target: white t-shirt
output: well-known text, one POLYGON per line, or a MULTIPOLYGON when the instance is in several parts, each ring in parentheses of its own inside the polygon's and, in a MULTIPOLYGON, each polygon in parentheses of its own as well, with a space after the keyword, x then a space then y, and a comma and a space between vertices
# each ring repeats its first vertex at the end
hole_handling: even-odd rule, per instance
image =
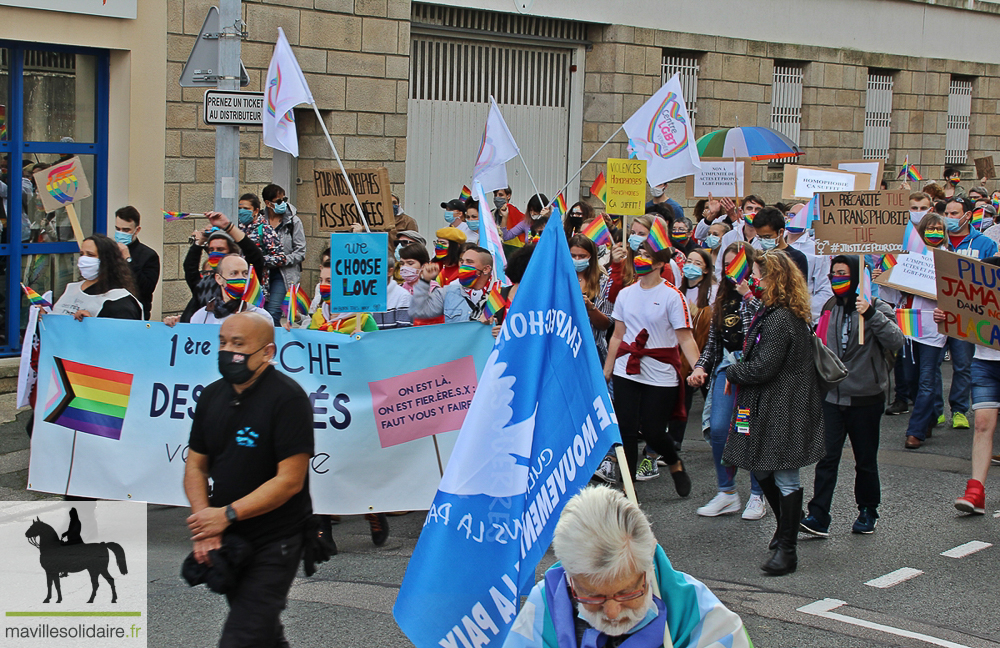
POLYGON ((912 304, 912 308, 920 310, 922 335, 910 338, 923 344, 935 347, 942 348, 947 344, 948 337, 938 332, 938 326, 933 320, 933 312, 937 305, 937 301, 926 298, 919 295, 914 295, 912 304))
MULTIPOLYGON (((645 329, 649 335, 645 348, 667 348, 679 346, 675 329, 691 328, 691 320, 687 301, 678 289, 664 281, 649 289, 643 289, 638 282, 620 291, 611 316, 617 322, 622 322, 626 328, 623 343, 632 343, 639 332, 645 329)), ((649 357, 641 357, 640 374, 629 375, 625 370, 629 355, 625 354, 616 360, 613 375, 650 385, 670 387, 679 385, 677 372, 668 364, 649 357)))
MULTIPOLYGON (((206 307, 202 307, 191 316, 190 323, 221 324, 226 317, 220 318, 215 315, 215 311, 209 312, 206 307)), ((238 312, 253 312, 272 320, 270 313, 263 309, 248 303, 244 303, 238 312)))
MULTIPOLYGON (((698 285, 687 289, 686 293, 686 297, 690 306, 694 307, 697 305, 698 295, 700 287, 700 282, 698 285)), ((709 291, 708 302, 709 306, 714 305, 718 288, 718 283, 713 283, 709 291)), ((707 276, 701 280, 704 281, 708 281, 707 276)))
POLYGON ((993 349, 992 347, 983 346, 977 344, 975 347, 974 358, 985 361, 1000 361, 1000 350, 993 349))

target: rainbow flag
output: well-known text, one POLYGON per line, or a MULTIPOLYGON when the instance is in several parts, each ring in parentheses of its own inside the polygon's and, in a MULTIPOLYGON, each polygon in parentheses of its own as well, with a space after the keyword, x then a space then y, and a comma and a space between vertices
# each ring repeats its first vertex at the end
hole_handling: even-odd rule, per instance
POLYGON ((746 250, 744 246, 740 246, 738 253, 733 259, 731 263, 726 266, 725 271, 726 277, 730 279, 734 284, 738 284, 745 280, 750 273, 750 266, 746 254, 746 250))
POLYGON ((463 185, 462 191, 460 195, 460 200, 466 201, 470 198, 472 194, 471 189, 467 186, 463 185))
POLYGON ((250 264, 248 276, 246 280, 246 285, 242 296, 242 300, 254 306, 262 308, 265 301, 262 287, 257 277, 253 266, 250 264))
POLYGON ((300 316, 307 315, 309 311, 309 307, 310 303, 307 295, 300 284, 293 284, 286 293, 282 306, 282 311, 290 324, 294 324, 300 316))
POLYGON ((217 267, 222 258, 224 258, 227 254, 223 252, 208 252, 208 268, 214 271, 217 267))
POLYGON ((880 266, 883 272, 889 270, 897 264, 898 262, 895 256, 891 254, 887 254, 882 256, 880 263, 880 266))
POLYGON ((925 243, 911 221, 908 222, 904 233, 903 246, 904 251, 912 253, 923 254, 928 254, 929 251, 925 243))
POLYGON ((30 304, 42 308, 51 308, 52 304, 46 300, 34 290, 23 283, 21 285, 30 304))
POLYGON ((552 217, 562 220, 564 216, 568 214, 568 207, 564 195, 560 192, 556 197, 552 204, 552 217))
POLYGON ((592 184, 590 190, 591 195, 599 199, 602 203, 607 204, 607 190, 606 183, 603 171, 601 171, 598 176, 592 184))
POLYGON ((919 173, 915 166, 911 165, 909 162, 908 155, 906 155, 903 165, 897 177, 897 180, 905 179, 911 181, 920 181, 924 179, 919 173))
POLYGON ((861 276, 857 289, 857 295, 870 304, 872 303, 872 280, 870 268, 865 265, 864 270, 861 276))
POLYGON ((1000 191, 995 191, 991 196, 990 200, 993 207, 1000 213, 1000 191))
POLYGON ((483 311, 487 319, 490 319, 499 311, 507 306, 507 301, 501 293, 499 282, 495 282, 491 290, 484 306, 483 311))
POLYGON ((904 335, 910 337, 918 337, 922 335, 921 310, 917 309, 896 309, 896 321, 904 335))
POLYGON ((185 218, 198 215, 193 213, 166 211, 164 209, 163 213, 165 221, 170 222, 176 221, 185 218))
POLYGON ((983 207, 979 207, 973 210, 970 222, 970 225, 978 231, 981 231, 986 220, 985 211, 983 207))
POLYGON ((56 393, 49 398, 46 408, 59 401, 46 417, 45 421, 73 430, 116 440, 120 438, 130 396, 133 374, 116 371, 54 357, 53 382, 56 393))
POLYGON ((598 216, 583 226, 580 233, 593 241, 598 246, 609 244, 612 242, 611 236, 603 217, 598 216))
POLYGON ((646 241, 654 252, 669 248, 670 244, 669 234, 664 220, 659 217, 655 217, 653 223, 646 241))

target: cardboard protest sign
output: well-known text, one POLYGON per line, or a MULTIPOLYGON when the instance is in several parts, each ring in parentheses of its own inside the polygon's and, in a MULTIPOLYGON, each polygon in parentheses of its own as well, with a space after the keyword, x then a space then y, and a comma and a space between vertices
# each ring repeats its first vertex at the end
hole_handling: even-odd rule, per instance
POLYGON ((73 157, 58 163, 34 173, 35 184, 38 188, 38 195, 46 212, 53 212, 92 195, 85 173, 79 158, 73 157))
POLYGON ((817 254, 853 254, 901 252, 906 225, 909 221, 908 192, 904 190, 894 191, 856 191, 852 192, 820 193, 820 219, 814 223, 817 254))
POLYGON ((874 283, 921 296, 931 299, 937 299, 937 291, 934 256, 912 253, 897 255, 897 265, 882 273, 875 279, 874 283))
POLYGON ((733 158, 701 158, 702 165, 700 170, 696 170, 694 174, 686 177, 686 198, 691 199, 708 198, 709 194, 716 198, 723 197, 744 197, 750 194, 750 166, 752 162, 752 158, 736 158, 735 165, 733 158))
POLYGON ((937 273, 937 291, 938 307, 945 312, 945 322, 938 324, 938 330, 941 334, 1000 350, 1000 279, 1000 268, 962 255, 936 249, 933 251, 937 273))
POLYGON ((977 158, 974 160, 976 169, 976 176, 977 180, 982 178, 991 179, 996 178, 994 160, 993 156, 986 156, 988 157, 977 158))
POLYGON ((639 216, 645 213, 646 194, 645 189, 647 182, 646 178, 647 164, 645 160, 631 160, 610 158, 607 162, 607 201, 606 206, 608 214, 639 216))
POLYGON ((876 191, 880 189, 880 184, 883 177, 884 167, 884 160, 840 160, 833 162, 832 166, 839 170, 868 174, 870 175, 869 190, 876 191))
POLYGON ((336 233, 331 235, 331 268, 330 313, 367 312, 382 312, 386 311, 387 258, 388 234, 383 233, 336 233))
POLYGON ((828 168, 809 167, 796 165, 785 165, 782 189, 782 198, 808 200, 816 193, 823 192, 838 192, 862 190, 870 186, 871 179, 869 174, 844 171, 828 168))
MULTIPOLYGON (((350 231, 352 224, 361 222, 347 184, 339 169, 317 169, 313 171, 317 203, 317 222, 321 231, 350 231)), ((346 171, 363 210, 371 231, 388 231, 394 227, 395 221, 392 210, 388 170, 383 167, 370 169, 347 169, 346 171)))

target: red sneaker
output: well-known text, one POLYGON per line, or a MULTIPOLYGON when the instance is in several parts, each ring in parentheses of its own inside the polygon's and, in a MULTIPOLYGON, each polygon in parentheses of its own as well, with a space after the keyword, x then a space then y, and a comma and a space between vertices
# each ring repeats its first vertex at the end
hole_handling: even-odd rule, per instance
POLYGON ((980 482, 971 478, 967 483, 965 494, 954 502, 957 510, 968 513, 982 515, 985 513, 985 494, 984 485, 980 482))

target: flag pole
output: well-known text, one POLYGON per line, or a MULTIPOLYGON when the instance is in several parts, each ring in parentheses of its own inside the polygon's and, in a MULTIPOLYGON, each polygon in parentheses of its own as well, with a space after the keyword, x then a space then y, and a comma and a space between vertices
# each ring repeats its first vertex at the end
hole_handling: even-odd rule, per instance
POLYGON ((363 210, 336 148, 316 104, 313 102, 311 105, 314 111, 325 136, 333 152, 341 172, 349 189, 350 193, 357 208, 359 216, 366 231, 370 233, 371 231, 363 210))
MULTIPOLYGON (((866 280, 866 264, 865 255, 861 254, 859 257, 859 266, 860 270, 859 275, 859 286, 864 284, 866 280)), ((858 327, 859 341, 859 345, 865 345, 865 335, 864 318, 859 312, 859 322, 858 327)), ((861 290, 859 292, 863 293, 865 291, 861 290)), ((870 303, 869 308, 873 307, 870 303)))
MULTIPOLYGON (((603 148, 607 146, 616 135, 625 127, 623 123, 583 164, 556 195, 557 196, 565 191, 576 178, 578 178, 584 169, 597 155, 603 148)), ((555 199, 553 199, 550 205, 555 203, 555 199)))
POLYGON ((527 165, 518 148, 517 156, 521 161, 523 165, 534 190, 535 196, 539 196, 539 193, 536 184, 531 175, 527 165))

